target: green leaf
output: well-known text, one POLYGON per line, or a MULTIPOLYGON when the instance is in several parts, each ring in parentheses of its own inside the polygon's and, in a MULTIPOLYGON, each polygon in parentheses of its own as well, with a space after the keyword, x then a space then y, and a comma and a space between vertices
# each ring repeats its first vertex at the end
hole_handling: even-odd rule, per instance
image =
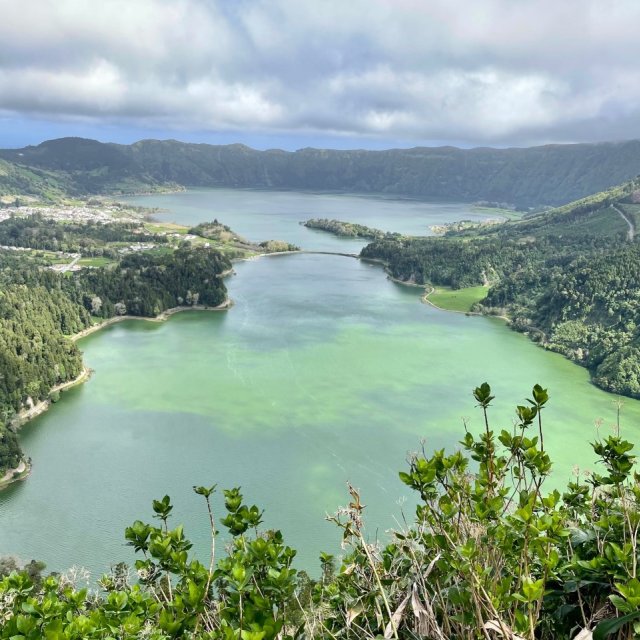
POLYGON ((530 578, 524 578, 522 586, 522 594, 527 602, 533 602, 538 600, 544 593, 544 580, 540 579, 535 581, 530 578))
POLYGON ((473 394, 479 405, 484 408, 488 407, 490 403, 495 397, 491 395, 491 389, 488 383, 484 382, 478 387, 473 390, 473 394))
POLYGON ((216 483, 210 487, 198 486, 193 486, 193 489, 196 494, 201 495, 205 497, 210 497, 217 487, 216 483))
POLYGON ((593 640, 605 640, 606 637, 616 632, 626 624, 635 620, 640 619, 640 610, 639 610, 619 618, 609 619, 601 621, 596 627, 593 632, 593 640))

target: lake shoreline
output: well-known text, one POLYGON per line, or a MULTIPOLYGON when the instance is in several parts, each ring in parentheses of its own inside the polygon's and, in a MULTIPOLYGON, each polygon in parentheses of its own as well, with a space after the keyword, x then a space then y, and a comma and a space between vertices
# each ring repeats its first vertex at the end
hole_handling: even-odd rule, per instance
POLYGON ((496 318, 504 321, 509 325, 512 319, 505 315, 497 315, 474 311, 464 311, 455 309, 451 309, 439 306, 428 298, 436 289, 431 285, 424 285, 413 282, 408 282, 394 277, 390 275, 383 261, 376 259, 366 259, 369 261, 384 265, 386 270, 388 279, 400 285, 422 289, 424 294, 419 297, 421 302, 429 305, 434 308, 444 312, 462 314, 466 316, 478 316, 490 318, 496 318))
POLYGON ((31 474, 31 464, 29 460, 22 459, 16 468, 7 470, 3 477, 0 478, 0 492, 15 482, 26 479, 31 474))
POLYGON ((508 316, 504 315, 489 314, 476 311, 463 311, 455 309, 451 309, 439 306, 429 299, 429 296, 435 292, 435 287, 431 286, 427 292, 427 285, 424 286, 425 292, 421 298, 421 302, 425 303, 439 310, 449 312, 461 314, 468 316, 478 316, 496 318, 503 320, 508 324, 511 324, 511 320, 508 316))
MULTIPOLYGON (((47 398, 19 411, 10 421, 9 426, 13 431, 17 432, 25 425, 48 410, 54 402, 51 397, 55 394, 63 392, 71 388, 86 382, 94 372, 83 364, 82 370, 77 377, 69 381, 56 385, 49 390, 47 398)), ((31 474, 32 463, 30 458, 23 458, 20 462, 17 467, 7 470, 2 478, 0 478, 0 492, 15 482, 26 479, 31 474)))
MULTIPOLYGON (((232 299, 228 298, 222 304, 213 307, 204 305, 184 306, 174 307, 166 310, 154 317, 132 316, 128 315, 118 316, 107 319, 70 336, 70 340, 75 342, 114 324, 128 320, 139 320, 158 323, 164 322, 177 313, 188 311, 226 311, 234 305, 232 299)), ((54 403, 52 396, 84 383, 90 379, 94 371, 83 364, 82 371, 76 378, 54 386, 48 391, 47 398, 20 410, 10 421, 9 427, 17 432, 34 419, 48 411, 54 403)), ((30 458, 23 458, 17 467, 6 471, 0 479, 0 492, 15 482, 26 479, 31 474, 32 464, 30 458)), ((218 276, 224 277, 233 273, 233 269, 229 269, 218 276)))
MULTIPOLYGON (((134 316, 130 315, 114 316, 85 329, 71 336, 70 339, 75 342, 101 330, 108 326, 129 320, 135 320, 159 323, 164 322, 172 316, 178 313, 189 311, 225 311, 231 308, 234 303, 229 297, 224 302, 219 305, 215 306, 198 305, 173 307, 162 312, 154 317, 134 316)), ((231 274, 234 270, 229 270, 218 276, 223 277, 231 274)))

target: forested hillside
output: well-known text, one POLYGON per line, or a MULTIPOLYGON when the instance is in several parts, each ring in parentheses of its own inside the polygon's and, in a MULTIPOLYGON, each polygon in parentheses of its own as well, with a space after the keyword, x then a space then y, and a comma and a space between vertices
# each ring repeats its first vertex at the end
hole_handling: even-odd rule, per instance
MULTIPOLYGON (((15 167, 12 171, 37 175, 19 192, 38 195, 46 191, 41 181, 52 175, 69 194, 118 193, 187 186, 290 189, 388 194, 462 201, 500 201, 523 207, 563 204, 630 179, 640 173, 640 141, 502 149, 483 148, 459 149, 452 147, 397 149, 384 151, 304 149, 294 152, 276 150, 258 151, 240 144, 222 146, 164 141, 146 140, 130 145, 105 144, 79 138, 64 138, 21 149, 0 150, 0 157, 15 167)), ((0 193, 16 193, 15 180, 0 171, 0 193)))
POLYGON ((620 394, 640 397, 640 247, 635 236, 636 221, 640 212, 640 180, 635 180, 542 215, 490 227, 448 233, 445 237, 377 241, 364 248, 361 256, 385 260, 392 276, 405 281, 458 288, 482 284, 487 285, 487 295, 478 308, 490 313, 508 314, 515 328, 529 333, 533 339, 589 368, 599 386, 620 394))
MULTIPOLYGON (((112 246, 135 240, 139 242, 148 239, 141 224, 61 224, 35 215, 27 218, 10 218, 0 223, 0 244, 31 248, 23 251, 0 250, 0 478, 6 469, 14 468, 21 455, 15 435, 9 428, 13 415, 30 404, 47 398, 52 387, 76 378, 82 370, 81 353, 69 337, 96 322, 119 315, 152 317, 172 307, 197 305, 216 306, 226 301, 226 288, 220 275, 231 267, 228 259, 218 252, 209 248, 186 245, 173 249, 162 247, 154 251, 121 254, 112 246), (50 270, 48 258, 42 250, 66 251, 79 249, 90 255, 109 255, 113 259, 107 265, 64 273, 50 270)), ((152 234, 154 241, 166 238, 152 234)))
POLYGON ((93 311, 96 316, 106 318, 123 314, 150 317, 157 315, 170 308, 185 305, 195 305, 218 306, 226 300, 226 288, 220 275, 231 266, 227 258, 217 252, 208 249, 184 247, 170 253, 138 253, 127 255, 113 268, 93 269, 80 274, 78 279, 84 292, 83 296, 84 304, 93 311))
POLYGON ((63 279, 51 271, 41 269, 37 261, 17 256, 6 251, 0 251, 0 477, 8 469, 15 468, 22 455, 15 433, 8 426, 14 413, 23 408, 29 399, 34 402, 46 397, 53 385, 76 378, 82 368, 81 355, 75 344, 66 337, 88 326, 91 318, 73 289, 63 290, 63 279))

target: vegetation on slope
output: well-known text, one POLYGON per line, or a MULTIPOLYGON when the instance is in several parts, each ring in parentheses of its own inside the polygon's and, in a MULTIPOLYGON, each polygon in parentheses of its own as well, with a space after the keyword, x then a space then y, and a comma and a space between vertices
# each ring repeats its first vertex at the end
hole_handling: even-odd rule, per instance
POLYGON ((138 166, 133 160, 119 150, 118 146, 80 138, 66 138, 58 140, 51 140, 35 147, 31 146, 23 149, 1 151, 0 156, 10 163, 13 172, 21 176, 21 182, 9 181, 3 188, 7 193, 18 194, 27 193, 38 196, 44 196, 53 187, 55 196, 81 196, 100 193, 118 194, 173 189, 178 186, 167 181, 160 182, 147 174, 143 167, 138 166), (31 174, 35 175, 25 187, 23 177, 31 174), (51 184, 43 183, 45 176, 51 184))
POLYGON ((191 230, 176 225, 141 221, 111 204, 107 208, 85 204, 79 208, 81 215, 97 217, 87 221, 72 207, 56 207, 42 211, 54 211, 58 218, 52 220, 37 212, 26 215, 21 208, 0 223, 0 268, 0 478, 7 469, 15 468, 21 454, 15 435, 9 428, 16 413, 48 397, 52 387, 74 380, 83 371, 80 353, 70 337, 97 322, 122 315, 153 317, 173 307, 199 305, 214 307, 226 302, 226 288, 221 276, 231 268, 230 257, 298 249, 288 243, 269 241, 258 244, 245 244, 227 227, 216 222, 203 224, 191 230))
POLYGON ((295 251, 300 249, 295 245, 284 241, 274 240, 268 240, 255 244, 239 236, 228 226, 218 222, 217 219, 212 222, 201 223, 189 229, 189 233, 212 241, 218 244, 232 244, 236 250, 252 253, 277 253, 295 251))
POLYGON ((381 151, 304 149, 294 152, 276 150, 258 151, 239 144, 222 146, 165 141, 144 140, 129 146, 103 143, 79 138, 64 138, 21 149, 0 150, 0 158, 20 166, 19 171, 46 172, 65 184, 67 192, 78 195, 93 193, 120 193, 175 188, 179 185, 211 187, 263 188, 381 193, 462 201, 494 201, 522 207, 563 204, 627 180, 640 173, 640 141, 607 144, 553 145, 523 149, 459 149, 451 147, 400 149, 381 151))
POLYGON ((157 525, 137 521, 125 530, 125 539, 141 557, 135 562, 136 578, 132 583, 127 566, 119 564, 101 579, 96 593, 74 583, 71 575, 41 577, 36 562, 17 572, 10 562, 0 563, 6 575, 0 582, 0 638, 28 640, 43 638, 62 640, 120 638, 239 640, 379 640, 454 639, 567 640, 577 637, 595 640, 631 640, 640 630, 640 583, 636 572, 640 553, 637 533, 640 526, 640 477, 634 470, 633 445, 616 432, 592 444, 601 465, 600 472, 571 480, 563 493, 543 488, 552 466, 544 447, 542 414, 550 396, 537 384, 526 404, 517 407, 513 428, 495 434, 490 425, 491 389, 485 382, 473 391, 486 427, 477 436, 466 431, 459 451, 449 454, 442 450, 414 456, 399 478, 420 496, 413 523, 391 533, 385 544, 368 542, 363 525, 363 505, 358 491, 350 486, 350 503, 330 519, 340 528, 346 552, 337 570, 334 557, 321 553, 321 576, 315 581, 293 567, 296 551, 285 545, 280 531, 257 532, 263 516, 258 507, 245 504, 239 488, 223 491, 225 516, 218 520, 216 487, 193 487, 203 499, 211 530, 211 552, 206 561, 195 558, 182 527, 169 528, 172 506, 168 496, 152 502, 157 525), (223 554, 217 544, 218 521, 232 538, 223 554))
POLYGON ((61 174, 32 167, 27 167, 0 159, 0 196, 6 196, 0 200, 3 205, 17 205, 26 198, 36 197, 44 201, 54 201, 63 197, 73 189, 71 181, 61 174))
POLYGON ((7 469, 14 469, 23 456, 15 435, 9 427, 13 415, 28 404, 47 397, 50 389, 55 385, 75 378, 82 369, 81 356, 76 346, 67 337, 89 325, 89 314, 82 306, 76 292, 71 289, 64 291, 61 277, 50 271, 42 270, 35 261, 0 250, 0 478, 7 469))
POLYGON ((31 249, 22 251, 0 250, 0 478, 7 469, 15 468, 22 455, 15 436, 10 427, 14 414, 48 397, 53 386, 75 379, 82 371, 81 354, 70 337, 98 321, 120 315, 152 317, 170 308, 195 305, 218 306, 226 300, 226 288, 220 275, 231 267, 229 260, 217 251, 187 244, 167 246, 166 236, 145 233, 143 225, 58 223, 36 215, 24 218, 9 218, 0 223, 0 244, 31 249), (80 251, 89 256, 108 256, 110 261, 76 272, 59 273, 46 268, 50 261, 44 251, 80 251), (158 241, 162 250, 120 254, 118 246, 146 240, 158 241))
POLYGON ((386 237, 400 237, 399 234, 388 233, 378 229, 359 224, 331 219, 322 219, 314 218, 304 222, 304 227, 330 232, 339 237, 356 238, 362 238, 374 240, 382 239, 386 237))
POLYGON ((640 244, 629 240, 629 226, 635 227, 636 216, 640 211, 640 180, 635 180, 610 190, 544 214, 486 228, 447 233, 443 238, 384 240, 372 243, 363 249, 361 256, 385 260, 392 276, 408 282, 446 286, 456 289, 481 285, 490 285, 478 308, 487 312, 509 315, 515 328, 529 333, 533 339, 589 368, 598 386, 620 394, 640 397, 640 244))
POLYGON ((83 303, 97 317, 107 318, 117 315, 130 315, 152 317, 176 306, 192 305, 218 306, 226 300, 226 288, 220 275, 231 267, 230 262, 218 252, 202 248, 181 247, 172 253, 136 253, 127 255, 113 268, 101 268, 90 270, 78 277, 83 291, 83 303))

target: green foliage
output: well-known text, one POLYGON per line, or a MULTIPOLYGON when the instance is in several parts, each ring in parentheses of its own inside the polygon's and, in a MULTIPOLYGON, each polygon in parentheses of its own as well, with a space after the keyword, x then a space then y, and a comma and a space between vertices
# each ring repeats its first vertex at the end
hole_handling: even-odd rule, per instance
POLYGON ((233 238, 234 234, 230 227, 219 222, 216 218, 213 222, 203 222, 189 229, 188 233, 212 240, 221 241, 225 241, 233 238))
POLYGON ((9 199, 4 200, 15 206, 24 202, 24 196, 36 197, 45 201, 57 201, 73 190, 73 185, 66 177, 49 171, 21 166, 4 160, 0 160, 0 196, 13 196, 13 202, 9 199))
POLYGON ((296 245, 285 241, 277 240, 268 240, 259 243, 258 247, 258 251, 265 253, 278 253, 287 252, 298 251, 301 249, 296 245))
POLYGON ((87 256, 101 256, 106 254, 113 258, 118 257, 110 243, 133 243, 150 242, 161 244, 168 242, 166 236, 147 233, 141 223, 119 223, 113 222, 108 224, 92 222, 80 223, 62 223, 46 218, 38 213, 23 217, 11 217, 0 223, 0 245, 15 247, 26 247, 39 250, 61 251, 71 253, 81 253, 87 256))
POLYGON ((25 284, 7 284, 0 291, 0 411, 4 411, 6 417, 24 406, 28 398, 35 402, 46 398, 51 387, 77 377, 83 368, 80 353, 74 344, 65 337, 85 328, 89 322, 89 314, 78 304, 73 302, 61 288, 49 288, 25 284))
POLYGON ((640 180, 636 179, 618 187, 541 215, 472 232, 449 233, 444 238, 420 238, 377 241, 362 249, 361 256, 384 260, 392 276, 408 282, 449 286, 455 290, 489 283, 486 295, 473 309, 510 316, 514 329, 528 332, 533 339, 589 368, 597 385, 619 394, 640 397, 640 297, 640 244, 627 241, 626 224, 613 206, 625 207, 626 215, 633 217, 636 204, 628 204, 640 194, 640 180))
POLYGON ((527 405, 517 406, 514 427, 495 436, 485 416, 495 398, 486 382, 472 392, 484 415, 486 430, 478 436, 466 432, 461 451, 448 455, 442 450, 413 457, 408 471, 400 473, 400 479, 420 495, 415 525, 393 533, 392 541, 384 547, 367 542, 363 533, 359 494, 352 490, 352 503, 335 518, 351 548, 335 579, 316 585, 315 606, 326 612, 314 638, 426 638, 470 640, 480 638, 570 640, 582 629, 594 630, 594 637, 632 638, 640 604, 640 585, 635 574, 640 550, 636 536, 640 522, 640 477, 633 472, 632 445, 616 435, 592 445, 607 473, 590 477, 589 483, 570 482, 565 493, 542 491, 552 465, 543 447, 541 413, 549 401, 549 392, 536 384, 527 405), (537 434, 528 433, 537 426, 537 434))
POLYGON ((138 191, 153 191, 161 185, 121 151, 119 146, 80 138, 66 138, 45 142, 35 147, 31 146, 20 150, 4 150, 0 153, 7 162, 8 168, 5 179, 0 173, 0 192, 15 193, 27 193, 41 197, 67 195, 82 195, 96 193, 128 193, 138 191))
POLYGON ((341 221, 333 219, 319 219, 316 218, 305 221, 303 225, 309 228, 327 231, 341 237, 357 238, 357 237, 375 240, 387 238, 401 238, 400 234, 386 232, 360 224, 341 221))
MULTIPOLYGON (((106 319, 123 314, 152 317, 179 305, 199 305, 216 306, 226 301, 226 288, 220 275, 230 267, 229 260, 216 251, 200 248, 185 247, 163 254, 132 254, 122 257, 116 265, 61 275, 43 268, 39 259, 23 252, 0 251, 0 477, 6 470, 17 467, 22 455, 16 436, 9 426, 15 413, 49 397, 54 403, 58 398, 57 392, 50 396, 51 388, 76 378, 83 371, 80 351, 69 338, 91 325, 93 316, 106 319)), ((0 241, 19 246, 24 243, 44 248, 55 242, 60 244, 78 242, 85 251, 87 244, 131 236, 139 237, 131 225, 61 225, 36 217, 6 220, 0 224, 0 241)))
POLYGON ((223 491, 225 516, 220 520, 231 536, 224 557, 216 558, 217 532, 212 504, 217 487, 193 487, 205 502, 211 529, 211 551, 208 568, 191 556, 191 545, 181 526, 170 528, 173 507, 168 496, 152 502, 157 525, 136 521, 124 531, 127 542, 141 556, 136 562, 137 584, 129 583, 127 567, 118 564, 101 581, 99 594, 75 586, 64 576, 41 577, 42 565, 19 566, 10 558, 0 563, 0 638, 19 639, 198 638, 216 640, 378 640, 454 639, 571 640, 582 630, 593 632, 593 639, 629 640, 640 632, 640 583, 638 576, 640 513, 640 475, 634 472, 633 445, 617 434, 592 443, 604 472, 569 481, 564 493, 543 490, 552 465, 543 447, 542 412, 550 400, 547 390, 536 384, 527 403, 516 407, 514 426, 495 434, 487 417, 495 398, 486 381, 472 391, 486 426, 478 436, 466 430, 459 451, 449 454, 441 450, 414 456, 399 478, 419 495, 415 523, 392 533, 384 545, 367 541, 363 524, 363 505, 358 491, 349 485, 350 503, 330 519, 341 529, 346 552, 337 571, 333 555, 321 554, 321 575, 315 582, 292 567, 296 552, 284 544, 280 531, 259 532, 263 512, 255 505, 247 506, 239 487, 223 491))
POLYGON ((76 278, 83 292, 83 305, 99 317, 108 318, 118 314, 117 303, 125 306, 128 315, 152 317, 172 307, 198 305, 217 306, 226 300, 226 288, 220 274, 231 267, 228 259, 218 252, 209 249, 184 247, 170 253, 153 254, 149 252, 125 255, 114 267, 80 272, 76 278), (101 305, 96 310, 94 301, 97 296, 101 305))
POLYGON ((7 469, 16 468, 23 456, 16 435, 9 425, 14 414, 26 406, 48 398, 51 387, 74 379, 83 370, 80 350, 66 337, 85 328, 90 323, 89 314, 79 303, 76 292, 64 290, 62 277, 0 251, 0 477, 7 469))
MULTIPOLYGON (((118 565, 100 580, 101 594, 95 594, 73 587, 65 577, 49 576, 43 580, 31 565, 21 570, 14 562, 6 561, 0 582, 0 638, 28 640, 38 638, 82 639, 185 638, 206 638, 212 640, 271 640, 294 637, 284 625, 296 618, 298 574, 291 566, 295 551, 285 545, 279 530, 246 536, 247 529, 256 527, 260 522, 251 516, 257 508, 244 506, 242 494, 235 489, 230 491, 227 506, 231 515, 244 524, 242 532, 233 531, 228 554, 214 567, 214 544, 209 570, 189 555, 191 545, 181 526, 171 529, 169 523, 172 507, 169 496, 153 501, 154 514, 161 522, 161 527, 137 521, 125 530, 126 542, 145 558, 135 561, 139 583, 130 585, 126 566, 118 565)), ((216 487, 194 487, 194 491, 205 498, 210 514, 210 499, 216 487)), ((215 543, 216 530, 212 519, 212 539, 215 543)))
POLYGON ((232 247, 232 251, 241 257, 243 251, 263 253, 273 253, 293 251, 298 251, 300 248, 293 244, 282 241, 274 240, 269 240, 254 244, 239 236, 226 225, 219 223, 217 219, 212 222, 201 223, 189 229, 189 233, 214 241, 219 249, 223 250, 227 250, 232 247))
POLYGON ((8 469, 15 469, 19 464, 22 457, 22 452, 16 434, 6 425, 0 422, 0 478, 8 469))

